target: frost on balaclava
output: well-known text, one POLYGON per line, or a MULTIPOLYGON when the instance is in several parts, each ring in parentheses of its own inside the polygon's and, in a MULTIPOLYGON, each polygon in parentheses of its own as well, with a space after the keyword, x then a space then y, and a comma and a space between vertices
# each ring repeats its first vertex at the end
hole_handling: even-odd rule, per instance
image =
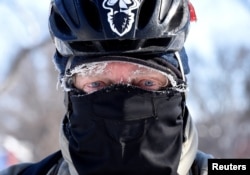
MULTIPOLYGON (((148 91, 136 87, 121 85, 113 85, 90 94, 80 93, 76 93, 72 91, 68 91, 68 98, 70 106, 64 118, 61 133, 61 146, 64 157, 69 166, 70 173, 75 175, 100 174, 144 174, 151 175, 155 174, 159 175, 163 174, 174 175, 187 173, 194 159, 197 147, 197 142, 195 129, 192 126, 191 120, 185 105, 185 93, 171 87, 160 91, 148 91)), ((173 68, 178 67, 178 61, 176 65, 172 59, 170 72, 179 73, 173 68)), ((171 55, 161 55, 159 59, 171 59, 171 55)), ((186 73, 189 71, 188 66, 183 66, 186 73)), ((153 60, 154 63, 160 61, 158 60, 153 60)), ((181 76, 176 75, 176 79, 181 76)), ((151 67, 155 65, 150 63, 151 67)), ((62 73, 67 71, 64 69, 62 73)), ((135 62, 135 60, 130 61, 135 62)))
MULTIPOLYGON (((66 68, 67 62, 68 64, 69 57, 65 57, 56 52, 54 56, 54 57, 53 61, 56 67, 56 68, 59 72, 59 76, 60 80, 64 75, 65 77, 66 68)), ((159 61, 161 60, 167 63, 169 63, 168 65, 171 67, 178 69, 179 69, 180 66, 176 58, 174 53, 164 53, 162 54, 155 54, 153 55, 149 54, 150 57, 154 57, 155 56, 159 58, 158 62, 159 61)), ((184 74, 188 74, 190 71, 189 65, 188 62, 188 57, 186 53, 185 48, 183 48, 183 49, 179 51, 179 53, 181 60, 184 72, 184 74)), ((91 59, 93 58, 87 58, 83 56, 75 56, 72 62, 72 67, 74 67, 81 64, 83 62, 93 62, 91 59)), ((142 60, 144 56, 145 55, 142 55, 142 60)))

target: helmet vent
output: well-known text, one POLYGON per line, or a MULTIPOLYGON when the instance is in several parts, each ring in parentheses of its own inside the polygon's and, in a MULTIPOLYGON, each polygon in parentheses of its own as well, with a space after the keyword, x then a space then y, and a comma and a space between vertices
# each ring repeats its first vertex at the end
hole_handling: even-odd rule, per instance
POLYGON ((139 47, 138 44, 141 41, 139 40, 108 40, 104 41, 100 41, 101 44, 105 51, 120 51, 133 50, 139 47))
POLYGON ((150 47, 150 46, 154 46, 167 47, 171 41, 171 38, 157 38, 155 39, 150 39, 146 40, 143 46, 143 48, 150 47))
POLYGON ((69 43, 69 44, 71 48, 77 51, 84 52, 98 52, 98 50, 96 46, 95 46, 93 42, 89 41, 77 41, 79 42, 75 42, 69 43))
POLYGON ((171 42, 171 38, 169 37, 170 38, 165 38, 147 39, 144 43, 140 41, 142 40, 109 40, 99 41, 101 47, 101 51, 98 45, 98 48, 97 46, 94 42, 90 41, 80 41, 68 43, 73 50, 81 52, 94 52, 99 53, 97 52, 102 52, 102 50, 105 50, 105 52, 117 52, 130 51, 141 48, 158 47, 164 47, 162 48, 168 47, 169 43, 171 42))
POLYGON ((160 10, 159 19, 161 23, 164 22, 165 19, 168 14, 169 11, 172 4, 173 4, 173 0, 172 1, 168 0, 162 0, 161 2, 161 6, 160 10))
POLYGON ((75 6, 75 1, 63 0, 62 1, 62 2, 64 6, 64 8, 65 6, 67 10, 68 8, 67 13, 69 16, 69 17, 76 26, 79 26, 79 21, 75 6))
POLYGON ((94 2, 90 0, 82 0, 82 7, 84 15, 87 20, 87 21, 91 27, 97 31, 101 31, 102 29, 101 23, 100 16, 99 12, 94 2))
MULTIPOLYGON (((108 40, 104 41, 99 41, 102 48, 101 49, 105 50, 105 52, 118 52, 122 51, 133 50, 140 47, 139 44, 140 40, 108 40)), ((101 52, 100 48, 95 43, 91 41, 79 41, 75 42, 69 43, 70 46, 73 50, 81 52, 101 52)))
POLYGON ((62 17, 53 10, 55 12, 53 13, 54 15, 55 24, 57 28, 60 32, 64 34, 69 35, 71 34, 71 31, 69 27, 66 23, 62 17))
POLYGON ((176 13, 171 20, 169 24, 169 29, 171 30, 175 29, 179 27, 181 22, 182 22, 183 14, 184 14, 184 10, 182 6, 178 8, 176 13))
POLYGON ((153 15, 155 9, 156 3, 156 1, 147 0, 145 1, 144 1, 141 7, 139 16, 138 27, 139 29, 143 29, 148 24, 150 20, 153 15))

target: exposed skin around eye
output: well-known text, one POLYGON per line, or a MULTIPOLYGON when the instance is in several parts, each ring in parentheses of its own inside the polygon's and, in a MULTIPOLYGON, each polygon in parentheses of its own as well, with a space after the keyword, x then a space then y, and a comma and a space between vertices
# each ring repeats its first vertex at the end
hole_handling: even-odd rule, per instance
POLYGON ((138 82, 133 84, 134 85, 143 89, 148 90, 158 90, 164 86, 165 85, 160 82, 160 81, 153 79, 140 79, 138 82))
POLYGON ((89 77, 82 76, 81 74, 77 74, 75 78, 75 84, 74 84, 76 88, 81 90, 87 93, 91 93, 104 88, 112 84, 111 80, 108 79, 101 76, 89 77))
POLYGON ((84 84, 84 87, 83 85, 82 90, 88 93, 90 93, 104 88, 108 86, 105 82, 101 81, 96 81, 92 82, 84 84))
POLYGON ((168 86, 169 82, 167 78, 164 74, 159 71, 139 65, 134 63, 122 62, 109 62, 103 69, 102 73, 94 74, 86 76, 79 73, 75 75, 74 86, 79 89, 87 93, 91 93, 104 88, 111 85, 116 84, 127 84, 135 86, 147 90, 158 90, 163 87, 168 86))

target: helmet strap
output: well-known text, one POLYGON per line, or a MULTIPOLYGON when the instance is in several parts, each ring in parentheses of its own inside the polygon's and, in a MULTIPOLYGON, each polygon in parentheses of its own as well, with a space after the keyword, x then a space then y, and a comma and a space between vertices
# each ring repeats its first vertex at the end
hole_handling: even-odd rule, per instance
POLYGON ((178 51, 176 51, 175 54, 176 57, 178 62, 180 71, 182 76, 182 80, 185 82, 186 81, 185 77, 184 70, 182 62, 181 57, 178 51))
MULTIPOLYGON (((180 72, 181 72, 182 79, 185 83, 186 81, 183 65, 182 62, 181 57, 178 51, 176 51, 175 54, 176 57, 179 65, 180 72)), ((184 102, 185 102, 187 97, 187 93, 185 91, 184 93, 184 100, 185 98, 184 102)))
MULTIPOLYGON (((68 117, 70 112, 71 111, 71 107, 70 107, 71 105, 69 97, 69 92, 65 91, 64 96, 64 104, 66 108, 67 114, 68 117)), ((70 72, 70 68, 72 64, 73 58, 73 56, 70 56, 68 59, 65 69, 65 75, 69 73, 70 72)))

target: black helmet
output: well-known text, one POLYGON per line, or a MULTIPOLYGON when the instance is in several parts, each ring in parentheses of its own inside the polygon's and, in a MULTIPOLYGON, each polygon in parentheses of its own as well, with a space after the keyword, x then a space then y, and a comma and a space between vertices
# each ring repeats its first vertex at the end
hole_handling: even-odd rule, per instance
POLYGON ((49 26, 50 32, 59 53, 64 56, 77 55, 99 55, 129 53, 146 53, 155 52, 178 51, 183 47, 189 28, 190 18, 188 0, 51 0, 51 9, 49 19, 49 26))

